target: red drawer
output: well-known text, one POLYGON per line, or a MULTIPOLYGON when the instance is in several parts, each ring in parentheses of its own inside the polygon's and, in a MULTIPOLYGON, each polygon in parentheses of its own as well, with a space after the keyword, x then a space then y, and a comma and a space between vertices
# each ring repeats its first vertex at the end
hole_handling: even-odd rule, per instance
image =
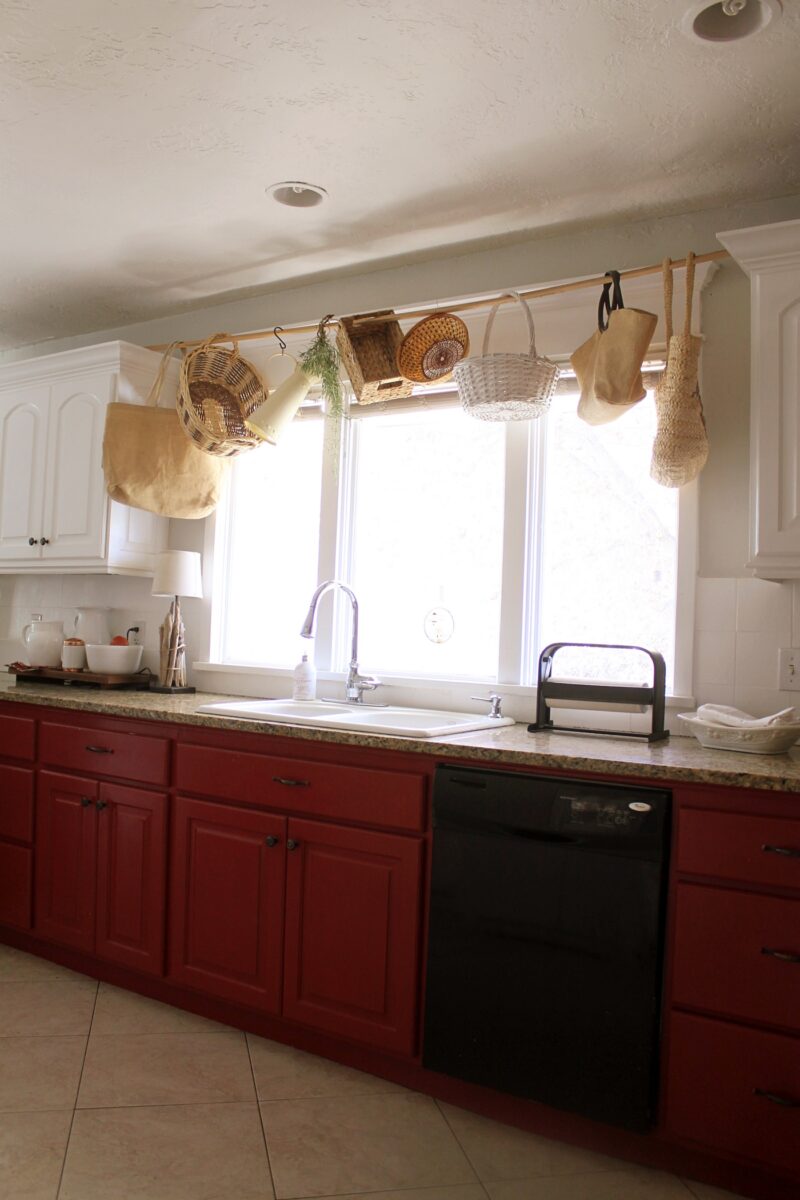
POLYGON ((786 1173, 800 1176, 800 1039, 753 1030, 719 1021, 675 1013, 671 1017, 667 1094, 666 1127, 672 1136, 786 1173))
POLYGON ((31 929, 32 865, 32 849, 8 843, 0 842, 0 924, 13 926, 26 930, 31 929))
POLYGON ((29 769, 0 765, 0 837, 29 842, 33 839, 33 771, 29 769))
POLYGON ((678 885, 672 1003, 750 1020, 780 1025, 800 1032, 800 899, 784 899, 686 883, 678 885))
POLYGON ((169 743, 166 739, 129 733, 111 732, 43 722, 40 729, 40 759, 46 765, 97 775, 156 785, 168 784, 169 760, 169 743))
POLYGON ((274 808, 290 813, 300 813, 360 822, 374 826, 418 832, 424 828, 425 777, 421 775, 283 758, 183 744, 177 746, 176 783, 181 791, 274 808))
POLYGON ((0 756, 26 760, 33 760, 35 743, 35 724, 33 719, 21 717, 2 715, 0 719, 0 756))
POLYGON ((679 819, 677 865, 680 872, 765 885, 800 887, 800 819, 762 817, 703 810, 681 809, 679 819))

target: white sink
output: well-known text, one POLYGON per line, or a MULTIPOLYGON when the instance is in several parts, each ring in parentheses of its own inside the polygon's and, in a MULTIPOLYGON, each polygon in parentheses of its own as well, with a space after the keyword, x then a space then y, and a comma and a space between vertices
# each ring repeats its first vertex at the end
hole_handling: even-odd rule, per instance
POLYGON ((450 736, 482 729, 492 729, 513 724, 513 719, 507 717, 495 718, 468 713, 387 706, 351 705, 313 701, 272 700, 267 701, 217 702, 199 706, 198 712, 214 715, 260 721, 273 724, 287 724, 386 734, 418 738, 450 736))

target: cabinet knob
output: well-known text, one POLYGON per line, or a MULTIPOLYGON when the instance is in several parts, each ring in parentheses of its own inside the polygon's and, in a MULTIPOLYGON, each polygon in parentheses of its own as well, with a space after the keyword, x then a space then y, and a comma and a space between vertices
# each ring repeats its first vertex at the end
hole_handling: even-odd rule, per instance
POLYGON ((81 796, 80 801, 81 806, 85 808, 91 806, 91 799, 87 796, 81 796))
POLYGON ((265 840, 267 846, 271 848, 278 844, 279 838, 273 835, 268 835, 265 840))
POLYGON ((29 536, 28 542, 29 546, 34 546, 38 543, 36 538, 31 536, 30 538, 29 536))
POLYGON ((99 812, 104 809, 108 806, 107 802, 99 799, 96 803, 96 807, 99 812))
POLYGON ((777 846, 768 844, 763 844, 761 848, 763 852, 775 854, 783 857, 800 858, 800 849, 792 847, 777 846))
POLYGON ((43 537, 39 539, 39 543, 41 546, 45 546, 49 544, 49 539, 45 537, 43 537))
POLYGON ((287 840, 287 848, 289 851, 293 851, 299 848, 300 843, 295 840, 291 838, 287 840))
POLYGON ((85 747, 86 751, 98 754, 113 754, 113 749, 104 746, 86 745, 85 747))
POLYGON ((764 1098, 774 1104, 788 1108, 800 1108, 800 1100, 790 1096, 772 1092, 768 1090, 757 1087, 753 1089, 753 1094, 758 1097, 764 1098))
POLYGON ((800 964, 800 954, 798 954, 767 947, 761 947, 761 955, 770 956, 783 962, 795 964, 800 964))

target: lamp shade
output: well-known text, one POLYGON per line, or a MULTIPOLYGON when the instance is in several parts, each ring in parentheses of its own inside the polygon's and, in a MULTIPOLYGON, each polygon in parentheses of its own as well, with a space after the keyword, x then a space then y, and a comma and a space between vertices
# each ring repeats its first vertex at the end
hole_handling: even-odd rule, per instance
POLYGON ((201 556, 198 552, 184 551, 168 551, 158 555, 152 588, 152 596, 203 597, 202 584, 201 556))

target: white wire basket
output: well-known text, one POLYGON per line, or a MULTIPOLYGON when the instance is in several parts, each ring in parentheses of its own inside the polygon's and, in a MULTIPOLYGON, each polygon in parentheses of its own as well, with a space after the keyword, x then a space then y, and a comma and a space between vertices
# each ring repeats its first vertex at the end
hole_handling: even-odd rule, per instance
POLYGON ((508 294, 518 301, 526 315, 530 336, 529 353, 487 353, 491 330, 500 301, 493 306, 487 320, 481 356, 463 360, 456 365, 454 375, 457 388, 464 409, 470 416, 489 421, 531 420, 540 417, 548 410, 559 375, 559 365, 536 353, 535 328, 529 306, 516 291, 508 294))

